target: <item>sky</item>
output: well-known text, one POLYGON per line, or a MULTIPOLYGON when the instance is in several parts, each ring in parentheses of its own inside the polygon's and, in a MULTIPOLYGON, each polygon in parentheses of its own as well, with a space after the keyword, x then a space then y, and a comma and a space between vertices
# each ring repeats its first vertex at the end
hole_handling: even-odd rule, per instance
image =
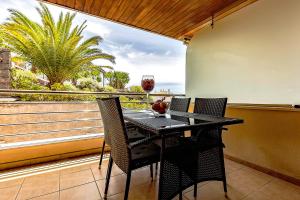
MULTIPOLYGON (((85 20, 87 20, 87 27, 83 34, 86 39, 92 36, 99 35, 103 38, 103 42, 100 44, 100 48, 106 53, 108 53, 116 57, 116 64, 112 64, 108 61, 102 60, 95 61, 95 64, 110 65, 116 70, 129 72, 130 81, 127 86, 140 85, 142 75, 154 75, 156 85, 153 91, 158 91, 161 89, 170 89, 174 93, 185 93, 185 64, 186 46, 180 41, 172 39, 156 34, 144 31, 116 23, 99 18, 83 14, 78 12, 74 20, 73 24, 80 24, 85 20)), ((1 4, 0 9, 0 23, 6 21, 9 16, 8 8, 16 9, 22 12, 32 19, 38 22, 40 18, 35 8, 39 6, 39 3, 35 0, 0 0, 1 4)), ((64 9, 47 3, 47 5, 56 20, 60 12, 73 12, 75 11, 64 9)))

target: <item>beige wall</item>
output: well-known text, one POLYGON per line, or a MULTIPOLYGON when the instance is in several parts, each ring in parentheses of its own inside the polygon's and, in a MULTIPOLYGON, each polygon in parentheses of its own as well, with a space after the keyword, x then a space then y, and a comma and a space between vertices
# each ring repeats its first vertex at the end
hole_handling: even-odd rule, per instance
POLYGON ((229 126, 229 131, 224 131, 223 136, 224 142, 226 146, 225 153, 230 156, 246 161, 259 166, 300 180, 300 111, 287 109, 277 110, 258 108, 243 108, 229 107, 226 112, 226 116, 244 118, 244 124, 239 125, 229 126))
MULTIPOLYGON (((240 118, 244 120, 243 124, 228 126, 227 125, 228 131, 223 131, 223 141, 226 147, 224 151, 225 154, 238 161, 244 161, 251 166, 263 171, 285 179, 294 183, 300 184, 300 133, 300 111, 299 109, 283 107, 270 107, 256 106, 228 105, 226 111, 226 117, 240 118)), ((189 108, 189 112, 192 112, 194 108, 193 102, 189 108)))
POLYGON ((0 151, 0 171, 6 169, 23 166, 46 162, 51 161, 64 159, 78 156, 97 153, 101 152, 101 148, 103 140, 103 138, 99 138, 95 139, 91 139, 72 141, 68 142, 34 146, 21 148, 9 149, 0 151))
POLYGON ((214 29, 207 27, 197 33, 193 38, 187 50, 186 85, 186 92, 188 96, 225 96, 229 97, 229 102, 240 103, 265 103, 300 104, 300 11, 300 0, 260 0, 217 22, 216 23, 214 29))
MULTIPOLYGON (((199 31, 193 38, 187 50, 186 81, 186 95, 193 97, 216 97, 227 96, 231 103, 283 104, 300 104, 300 11, 300 0, 260 0, 247 7, 217 22, 214 29, 207 27, 199 31)), ((224 134, 225 150, 226 154, 271 170, 300 180, 300 112, 295 109, 267 109, 262 107, 253 109, 242 107, 232 107, 227 109, 227 116, 243 118, 246 123, 239 125, 231 126, 229 131, 224 134)))

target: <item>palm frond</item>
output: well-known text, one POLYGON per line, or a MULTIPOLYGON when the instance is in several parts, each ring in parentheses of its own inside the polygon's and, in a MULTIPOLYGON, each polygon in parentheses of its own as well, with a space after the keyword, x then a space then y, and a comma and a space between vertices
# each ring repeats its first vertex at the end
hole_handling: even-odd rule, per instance
POLYGON ((102 52, 98 46, 102 41, 102 37, 96 36, 84 40, 82 34, 86 27, 86 21, 81 24, 76 26, 72 26, 76 14, 65 13, 67 14, 60 13, 58 20, 56 22, 46 4, 41 3, 37 10, 41 18, 41 24, 31 20, 25 15, 17 10, 9 9, 10 15, 8 21, 0 25, 0 34, 1 38, 0 42, 1 46, 6 47, 10 49, 24 59, 25 61, 30 63, 47 76, 51 84, 56 83, 60 83, 66 80, 73 78, 79 71, 88 66, 93 65, 92 62, 98 59, 105 59, 115 63, 115 58, 111 55, 102 52))

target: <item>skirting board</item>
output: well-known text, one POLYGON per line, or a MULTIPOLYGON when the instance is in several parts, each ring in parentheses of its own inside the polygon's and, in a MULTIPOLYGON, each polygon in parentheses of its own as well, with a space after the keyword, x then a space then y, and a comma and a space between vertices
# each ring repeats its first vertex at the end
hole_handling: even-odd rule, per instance
POLYGON ((243 160, 229 155, 225 155, 225 159, 226 158, 233 161, 244 165, 248 167, 252 168, 256 170, 272 176, 286 181, 294 184, 300 186, 300 179, 299 179, 289 176, 283 174, 267 168, 254 164, 250 162, 246 161, 243 160))

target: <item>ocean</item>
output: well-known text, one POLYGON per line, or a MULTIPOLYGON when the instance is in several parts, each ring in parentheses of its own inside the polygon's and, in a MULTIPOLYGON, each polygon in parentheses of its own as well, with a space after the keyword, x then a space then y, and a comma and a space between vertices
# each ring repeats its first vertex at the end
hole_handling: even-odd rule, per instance
POLYGON ((154 89, 152 92, 153 93, 164 91, 167 92, 169 89, 171 93, 184 94, 185 94, 185 85, 180 83, 157 83, 156 81, 154 89))

